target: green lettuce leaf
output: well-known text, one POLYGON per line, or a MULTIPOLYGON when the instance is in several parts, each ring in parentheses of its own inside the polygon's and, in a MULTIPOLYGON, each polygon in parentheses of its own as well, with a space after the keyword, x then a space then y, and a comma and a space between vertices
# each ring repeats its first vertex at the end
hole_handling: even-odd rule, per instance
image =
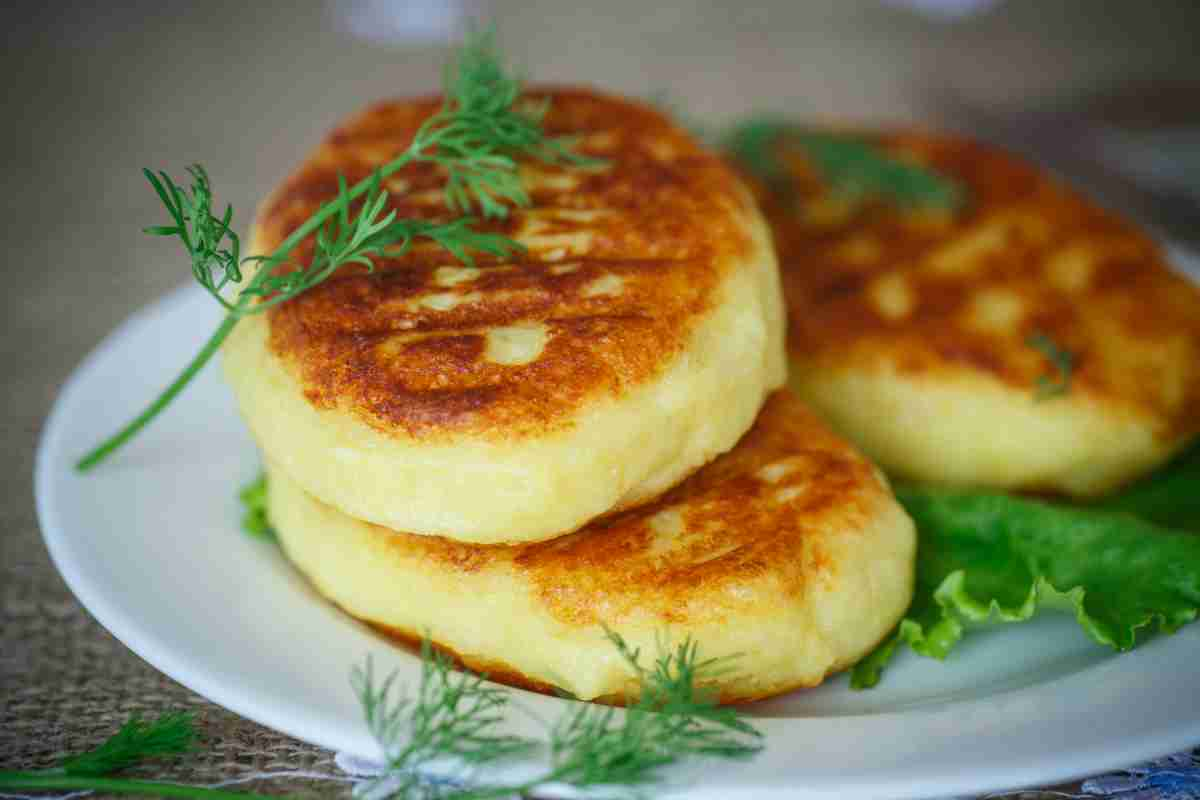
POLYGON ((1161 527, 1123 512, 1073 508, 1004 495, 904 487, 896 495, 913 518, 919 532, 916 584, 912 607, 893 635, 854 668, 850 682, 856 689, 873 686, 902 643, 921 655, 942 659, 953 649, 970 624, 1025 621, 1043 606, 1069 609, 1092 639, 1121 651, 1134 647, 1140 633, 1160 629, 1171 632, 1196 618, 1200 605, 1200 536, 1161 527))
POLYGON ((273 540, 277 537, 268 517, 267 508, 267 479, 264 471, 256 479, 243 486, 239 492, 239 499, 243 507, 242 526, 244 532, 256 538, 273 540))
POLYGON ((1094 508, 1126 512, 1156 523, 1185 530, 1200 532, 1200 440, 1168 464, 1127 488, 1100 501, 1094 508))

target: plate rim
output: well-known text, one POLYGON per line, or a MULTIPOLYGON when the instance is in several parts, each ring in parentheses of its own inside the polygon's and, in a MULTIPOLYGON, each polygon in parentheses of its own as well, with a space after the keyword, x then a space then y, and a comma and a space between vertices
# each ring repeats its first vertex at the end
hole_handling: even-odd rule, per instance
MULTIPOLYGON (((286 721, 233 686, 224 685, 154 644, 131 616, 95 585, 71 556, 69 532, 58 515, 56 483, 65 467, 71 479, 79 479, 72 460, 63 458, 70 449, 59 445, 70 400, 85 390, 101 362, 142 329, 166 320, 204 298, 199 289, 185 284, 139 308, 92 348, 61 385, 39 434, 34 465, 35 506, 42 537, 53 564, 83 607, 124 645, 160 672, 218 705, 252 721, 323 748, 366 753, 373 745, 359 719, 357 736, 343 724, 339 741, 325 735, 328 720, 312 709, 294 709, 286 721)), ((1176 727, 1147 737, 1118 737, 1106 747, 1094 746, 1050 765, 1034 762, 1009 770, 1004 776, 963 774, 957 778, 943 774, 929 786, 903 788, 884 774, 856 782, 851 791, 874 798, 926 797, 931 795, 980 792, 1065 781, 1130 764, 1200 744, 1200 719, 1199 715, 1186 727, 1176 727)), ((743 786, 720 785, 720 797, 735 797, 852 796, 835 788, 796 786, 794 772, 774 772, 755 779, 752 760, 746 777, 753 781, 743 786)), ((850 723, 887 717, 902 719, 987 703, 988 697, 878 713, 840 714, 830 718, 850 723)), ((792 723, 820 723, 824 717, 760 718, 754 721, 768 739, 780 735, 792 723)), ((1078 675, 1067 675, 1027 687, 1005 690, 1001 695, 1018 696, 1079 679, 1078 675)), ((683 786, 681 795, 670 789, 664 796, 698 796, 696 786, 683 786)), ((507 686, 518 699, 529 694, 507 686)), ((1148 648, 1120 656, 1127 660, 1148 648)), ((554 698, 538 698, 555 704, 554 698)))

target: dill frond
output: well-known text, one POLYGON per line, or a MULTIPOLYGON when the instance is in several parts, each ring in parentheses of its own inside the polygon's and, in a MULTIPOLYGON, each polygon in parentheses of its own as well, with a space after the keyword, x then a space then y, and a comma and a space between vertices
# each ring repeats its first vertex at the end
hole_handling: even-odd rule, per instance
POLYGON ((620 794, 660 780, 665 767, 691 757, 746 758, 758 752, 760 734, 732 708, 719 706, 714 694, 699 684, 729 666, 724 659, 700 660, 697 645, 690 639, 663 653, 647 668, 641 664, 639 651, 631 650, 619 635, 606 629, 605 634, 637 674, 640 687, 639 701, 624 710, 587 703, 575 703, 548 731, 547 741, 540 743, 496 733, 508 701, 508 691, 486 683, 483 677, 453 671, 448 661, 424 642, 421 684, 414 698, 393 697, 395 672, 376 686, 370 661, 351 675, 369 729, 385 754, 386 768, 376 782, 396 788, 394 797, 408 792, 442 800, 461 800, 517 796, 560 783, 579 788, 604 787, 620 794), (458 761, 483 776, 485 767, 528 753, 543 745, 549 753, 550 767, 542 774, 521 784, 505 785, 485 782, 464 787, 452 783, 430 784, 429 765, 458 761))
POLYGON ((580 787, 604 785, 636 786, 658 781, 661 768, 690 757, 746 758, 758 752, 760 734, 732 708, 718 705, 715 694, 699 684, 729 665, 726 659, 700 660, 698 646, 691 638, 658 656, 651 667, 643 668, 638 650, 632 650, 616 632, 606 630, 606 635, 639 676, 640 698, 622 713, 614 709, 585 703, 568 712, 552 731, 551 740, 554 779, 580 787))
POLYGON ((775 191, 785 195, 792 194, 787 166, 780 156, 789 149, 801 151, 829 185, 835 195, 847 200, 879 199, 901 207, 930 207, 954 209, 965 201, 965 191, 959 184, 945 176, 917 165, 905 163, 891 158, 877 148, 852 136, 815 131, 789 122, 768 118, 747 121, 735 127, 725 139, 725 149, 737 162, 775 191))
POLYGON ((145 721, 135 714, 114 734, 94 749, 68 758, 59 765, 63 772, 76 776, 103 776, 119 771, 149 759, 188 752, 194 748, 196 737, 193 714, 184 712, 176 712, 163 715, 152 721, 145 721))
POLYGON ((490 30, 470 34, 447 69, 443 107, 423 125, 405 151, 350 188, 340 177, 338 196, 324 204, 268 255, 242 258, 230 206, 219 217, 213 213, 213 191, 206 172, 200 164, 189 167, 191 187, 182 189, 164 172, 143 171, 170 216, 170 224, 146 228, 151 235, 177 237, 189 257, 194 278, 226 311, 226 317, 194 358, 148 407, 129 423, 82 457, 75 466, 80 472, 92 468, 130 440, 172 402, 216 352, 241 317, 281 304, 322 283, 346 264, 373 270, 377 259, 402 255, 418 237, 435 242, 460 260, 470 264, 473 251, 504 258, 523 251, 521 244, 503 236, 475 230, 469 216, 442 222, 400 218, 388 208, 388 194, 380 188, 382 180, 414 162, 438 163, 449 174, 444 195, 451 210, 466 214, 477 208, 484 218, 504 218, 512 207, 530 203, 519 178, 518 159, 524 157, 552 163, 591 164, 595 161, 570 152, 570 140, 547 136, 540 125, 545 106, 521 108, 521 82, 504 68, 490 30), (307 265, 290 261, 292 252, 310 236, 315 240, 313 254, 307 265), (257 264, 257 272, 243 283, 245 265, 257 264), (240 291, 232 301, 222 293, 235 285, 240 291), (365 199, 357 214, 351 216, 351 206, 361 198, 365 199))
POLYGON ((386 766, 384 772, 374 783, 390 782, 398 797, 423 788, 426 794, 432 791, 422 770, 434 763, 451 760, 468 765, 493 763, 528 753, 537 743, 496 731, 508 702, 508 692, 487 682, 484 677, 454 670, 448 658, 435 651, 427 638, 422 645, 422 674, 415 696, 407 697, 397 685, 395 671, 377 683, 370 657, 362 667, 355 666, 351 675, 351 685, 360 703, 368 729, 383 751, 386 766))
POLYGON ((13 791, 99 792, 105 795, 123 794, 177 798, 188 800, 270 800, 262 795, 201 786, 114 777, 120 771, 155 758, 192 752, 197 737, 191 713, 176 712, 163 715, 148 723, 135 714, 112 736, 94 749, 66 759, 54 768, 32 771, 0 770, 0 792, 13 791))
POLYGON ((448 65, 444 79, 445 97, 443 108, 423 125, 412 143, 419 159, 440 164, 449 174, 444 192, 448 208, 468 214, 477 206, 484 218, 506 218, 510 205, 525 206, 531 202, 520 181, 515 156, 522 155, 548 163, 597 164, 596 160, 572 153, 569 140, 547 137, 540 124, 548 107, 545 103, 520 105, 521 83, 504 70, 491 28, 469 34, 457 58, 448 65))
POLYGON ((1044 401, 1067 393, 1070 389, 1070 385, 1075 363, 1075 356, 1056 342, 1048 335, 1042 332, 1034 332, 1026 340, 1026 344, 1040 353, 1048 360, 1055 371, 1054 375, 1043 374, 1038 376, 1035 386, 1035 401, 1044 401))

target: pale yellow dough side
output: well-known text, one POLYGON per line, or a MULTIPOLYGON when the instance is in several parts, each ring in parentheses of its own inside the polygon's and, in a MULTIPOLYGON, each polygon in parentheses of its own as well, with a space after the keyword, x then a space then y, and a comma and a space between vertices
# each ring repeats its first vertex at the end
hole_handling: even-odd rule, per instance
MULTIPOLYGON (((307 495, 283 470, 270 466, 269 513, 286 554, 323 595, 356 617, 412 637, 427 636, 470 666, 517 685, 560 688, 582 699, 623 703, 635 697, 635 676, 604 635, 603 623, 648 655, 691 636, 704 658, 736 657, 729 670, 706 681, 727 702, 756 699, 819 683, 829 674, 856 662, 886 636, 906 610, 912 591, 915 539, 914 526, 875 471, 865 465, 866 478, 811 517, 778 523, 781 511, 764 508, 769 500, 735 502, 742 513, 727 523, 751 528, 728 532, 728 537, 751 547, 770 542, 778 528, 803 531, 786 542, 770 544, 752 556, 731 555, 717 534, 712 544, 696 545, 704 524, 673 526, 666 522, 704 513, 704 504, 655 502, 634 522, 619 516, 615 529, 604 522, 552 544, 486 548, 394 533, 353 519, 307 495), (643 541, 632 531, 645 523, 662 533, 643 541), (610 537, 591 555, 580 537, 610 537), (567 559, 562 585, 555 582, 556 559, 567 559), (626 605, 623 591, 634 596, 626 605)), ((806 492, 804 480, 778 484, 795 493, 806 492)), ((743 484, 733 481, 728 493, 744 492, 743 484)), ((779 490, 767 484, 765 498, 779 490)))
POLYGON ((954 210, 895 204, 847 204, 801 160, 789 163, 789 192, 764 192, 762 199, 776 238, 789 312, 789 351, 794 389, 890 473, 914 482, 1097 498, 1149 472, 1200 436, 1200 289, 1173 271, 1168 254, 1132 222, 1097 206, 1055 176, 1004 151, 952 135, 905 131, 863 131, 859 134, 895 159, 924 166, 960 185, 966 200, 954 210))
POLYGON ((663 367, 659 375, 616 396, 600 397, 579 409, 568 428, 543 437, 478 439, 466 436, 436 444, 407 438, 402 431, 379 432, 352 414, 316 408, 305 399, 302 384, 268 348, 268 321, 260 315, 241 320, 224 347, 224 369, 255 439, 273 462, 312 495, 351 516, 401 531, 444 536, 475 543, 537 541, 575 530, 597 516, 654 498, 733 445, 753 422, 767 394, 785 383, 784 312, 775 258, 765 225, 754 211, 745 216, 752 243, 746 261, 731 267, 716 290, 712 310, 696 324, 686 348, 663 367))
POLYGON ((1156 435, 1157 422, 1080 391, 1041 399, 1033 392, 1009 386, 982 373, 903 375, 884 362, 873 367, 860 362, 837 367, 792 360, 790 386, 837 430, 895 477, 924 483, 1005 490, 1052 491, 1083 497, 1101 495, 1135 478, 1165 461, 1186 442, 1156 435))

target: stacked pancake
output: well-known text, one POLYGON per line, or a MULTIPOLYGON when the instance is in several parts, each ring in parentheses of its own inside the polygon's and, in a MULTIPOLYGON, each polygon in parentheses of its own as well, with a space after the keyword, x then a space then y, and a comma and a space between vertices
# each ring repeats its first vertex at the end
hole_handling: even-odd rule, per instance
POLYGON ((782 137, 774 145, 787 177, 761 194, 776 239, 788 308, 791 385, 813 408, 896 478, 935 484, 1094 497, 1119 487, 1167 460, 1200 433, 1200 291, 1169 268, 1159 247, 1129 223, 1098 207, 1033 167, 1001 151, 955 137, 902 133, 859 135, 893 160, 922 166, 958 183, 967 197, 962 208, 907 207, 870 198, 846 199, 815 170, 802 148, 782 137))
MULTIPOLYGON (((513 683, 621 703, 637 690, 636 675, 605 639, 606 626, 648 653, 691 636, 706 659, 737 655, 730 669, 708 679, 725 701, 757 698, 816 683, 865 654, 897 623, 911 596, 915 531, 879 472, 786 391, 783 305, 770 237, 753 200, 732 170, 649 107, 581 90, 532 93, 549 104, 546 132, 577 137, 577 151, 600 160, 598 166, 524 166, 522 176, 533 203, 491 227, 528 248, 510 263, 482 258, 469 267, 435 246, 417 247, 370 272, 348 269, 287 303, 240 322, 226 345, 225 369, 269 469, 269 513, 285 552, 321 592, 348 612, 401 638, 427 637, 466 664, 513 683)), ((338 128, 263 207, 254 234, 254 251, 270 252, 337 191, 339 174, 353 183, 397 155, 439 104, 428 100, 378 105, 338 128)), ((447 219, 441 172, 418 163, 385 182, 399 215, 447 219)))

